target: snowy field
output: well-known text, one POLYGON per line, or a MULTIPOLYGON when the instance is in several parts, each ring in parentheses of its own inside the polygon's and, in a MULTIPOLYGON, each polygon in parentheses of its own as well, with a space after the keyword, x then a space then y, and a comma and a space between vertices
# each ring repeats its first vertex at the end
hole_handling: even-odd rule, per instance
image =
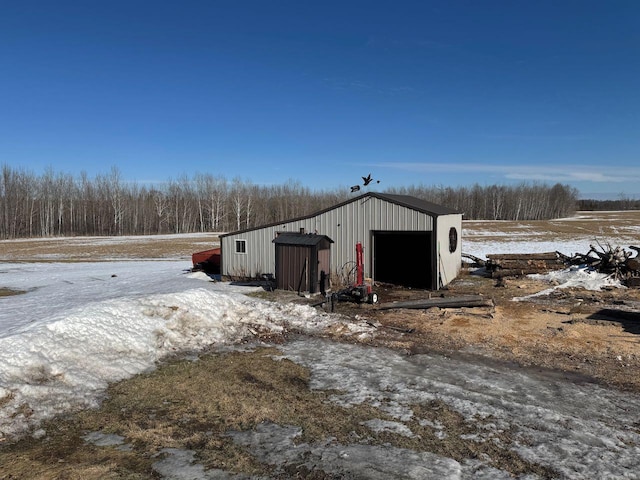
MULTIPOLYGON (((0 297, 0 440, 27 433, 39 437, 47 434, 38 427, 41 421, 59 413, 97 405, 107 384, 147 371, 168 354, 196 352, 212 345, 231 345, 251 336, 250 329, 319 331, 342 320, 309 307, 268 303, 242 294, 253 288, 212 282, 202 273, 191 273, 188 259, 155 261, 122 261, 91 263, 0 263, 0 287, 26 291, 20 295, 0 297)), ((640 478, 640 396, 608 390, 591 383, 575 383, 553 376, 431 355, 404 356, 391 351, 303 338, 279 347, 283 355, 311 369, 313 388, 343 390, 333 400, 348 406, 367 402, 390 413, 398 422, 372 422, 371 431, 389 430, 412 436, 404 422, 413 415, 408 405, 437 399, 482 425, 487 439, 505 430, 515 432, 512 448, 526 459, 555 469, 567 478, 640 478)), ((292 426, 264 425, 262 430, 237 434, 234 441, 252 448, 263 462, 274 463, 305 458, 325 471, 365 478, 511 478, 507 473, 491 468, 480 459, 462 463, 432 454, 361 445, 301 444, 294 442, 299 432, 292 426)), ((587 252, 591 238, 577 238, 549 244, 524 239, 499 246, 482 242, 479 234, 464 245, 463 251, 483 258, 486 253, 550 251, 587 252)), ((222 472, 208 472, 196 464, 189 451, 174 451, 156 467, 165 478, 179 478, 187 471, 191 478, 235 478, 222 472)), ((352 332, 366 335, 369 330, 365 325, 350 325, 352 332)), ((587 282, 597 283, 601 279, 586 275, 587 282)))

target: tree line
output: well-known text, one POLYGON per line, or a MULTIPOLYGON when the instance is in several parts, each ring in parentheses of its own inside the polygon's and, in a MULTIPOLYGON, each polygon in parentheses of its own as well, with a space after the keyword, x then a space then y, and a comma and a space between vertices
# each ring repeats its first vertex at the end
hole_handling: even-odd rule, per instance
POLYGON ((582 199, 578 201, 577 208, 584 211, 609 211, 632 210, 640 210, 640 199, 633 199, 622 194, 619 199, 613 200, 582 199))
MULTIPOLYGON (((221 175, 198 173, 190 177, 185 176, 156 185, 143 185, 125 181, 117 168, 113 167, 108 173, 89 178, 86 173, 74 176, 49 169, 40 175, 3 165, 0 183, 0 239, 59 236, 102 236, 234 231, 303 216, 353 198, 348 187, 341 187, 330 190, 312 190, 293 179, 279 185, 263 186, 236 178, 229 180, 221 175)), ((451 187, 415 186, 386 189, 385 193, 410 195, 452 208, 463 213, 465 219, 517 220, 559 218, 575 213, 578 191, 568 186, 557 184, 552 186, 524 183, 517 186, 491 186, 451 187)))

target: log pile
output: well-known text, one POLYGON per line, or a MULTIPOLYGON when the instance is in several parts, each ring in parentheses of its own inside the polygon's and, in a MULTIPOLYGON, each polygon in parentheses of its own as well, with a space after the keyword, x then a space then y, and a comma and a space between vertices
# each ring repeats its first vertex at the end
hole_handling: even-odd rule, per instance
POLYGON ((487 274, 492 278, 517 277, 537 273, 545 273, 552 270, 559 270, 572 266, 585 266, 601 273, 607 274, 629 286, 640 287, 640 247, 634 246, 629 247, 630 251, 620 247, 613 247, 609 244, 603 245, 599 243, 590 245, 590 250, 585 254, 577 253, 572 256, 565 255, 559 252, 536 253, 530 254, 487 254, 487 261, 464 253, 464 257, 471 260, 475 266, 484 267, 487 274))
POLYGON ((473 261, 474 265, 484 267, 487 273, 491 278, 518 277, 530 274, 541 273, 545 273, 551 270, 560 270, 566 268, 566 266, 561 255, 557 252, 546 252, 542 253, 518 254, 487 254, 487 260, 483 260, 469 255, 462 255, 473 261))
POLYGON ((493 254, 487 255, 488 260, 485 267, 491 274, 492 278, 515 277, 538 273, 545 273, 552 270, 560 270, 565 268, 565 264, 560 257, 557 252, 546 252, 544 253, 518 254, 493 254))

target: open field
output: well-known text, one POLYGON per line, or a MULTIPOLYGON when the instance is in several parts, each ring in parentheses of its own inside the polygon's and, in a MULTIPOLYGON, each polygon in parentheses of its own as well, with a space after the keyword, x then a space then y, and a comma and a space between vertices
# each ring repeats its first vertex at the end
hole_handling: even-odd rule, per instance
POLYGON ((609 239, 632 240, 638 241, 640 237, 640 211, 620 211, 618 212, 578 212, 575 217, 563 219, 538 221, 463 221, 464 232, 466 240, 491 239, 499 239, 506 241, 513 239, 525 238, 531 240, 551 240, 564 241, 579 237, 605 240, 609 239))
MULTIPOLYGON (((166 359, 154 370, 111 385, 100 407, 54 418, 18 442, 0 441, 0 479, 49 479, 186 478, 393 478, 388 471, 398 471, 398 478, 636 478, 640 448, 640 417, 635 412, 640 386, 640 290, 611 287, 596 291, 575 287, 552 290, 545 279, 521 278, 500 283, 465 270, 443 295, 481 294, 493 300, 493 307, 415 310, 380 310, 370 305, 339 303, 336 312, 345 319, 315 339, 298 341, 294 329, 282 334, 253 329, 245 350, 216 350, 166 359), (383 381, 384 395, 380 401, 336 402, 342 395, 375 396, 365 383, 352 392, 344 374, 337 384, 318 384, 319 370, 336 370, 359 359, 380 371, 387 361, 409 369, 407 379, 400 382, 401 370, 383 381), (475 395, 509 405, 531 398, 513 417, 532 416, 529 420, 504 419, 497 412, 467 415, 461 406, 475 395), (589 440, 578 447, 562 432, 562 447, 557 440, 541 441, 542 448, 562 452, 554 461, 533 455, 526 442, 538 442, 537 433, 524 435, 523 431, 548 433, 558 420, 566 431, 589 440), (613 417, 628 404, 630 409, 616 438, 608 438, 607 430, 582 431, 596 416, 613 417), (420 381, 415 374, 433 374, 432 383, 415 391, 433 390, 434 398, 419 397, 410 384, 420 381), (383 459, 366 474, 350 474, 350 464, 373 462, 375 458, 383 459), (449 384, 448 372, 469 367, 473 368, 460 384, 449 384), (400 420, 394 409, 404 396, 412 415, 400 420), (538 391, 549 397, 548 404, 535 397, 538 391), (625 398, 623 408, 612 403, 616 397, 625 398), (268 455, 280 451, 278 463, 268 455), (305 350, 313 357, 304 363, 305 350), (330 456, 334 462, 319 463, 330 456), (459 397, 449 395, 460 388, 459 397), (559 414, 551 408, 559 403, 559 414)), ((576 251, 597 240, 623 246, 640 245, 640 212, 581 213, 578 218, 546 222, 464 222, 464 241, 476 255, 512 251, 513 245, 579 245, 576 251)), ((214 247, 215 234, 169 237, 25 240, 0 242, 0 262, 66 262, 163 259, 189 259, 191 253, 214 247)), ((431 293, 378 285, 381 302, 424 298, 431 293)), ((259 291, 251 294, 268 301, 308 304, 316 301, 290 293, 259 291)), ((33 383, 52 381, 43 370, 33 383)), ((164 316, 183 308, 172 304, 164 316)), ((12 398, 0 396, 0 408, 12 398)), ((27 404, 18 415, 29 416, 27 404)), ((0 296, 9 292, 0 282, 0 296)))
MULTIPOLYGON (((520 245, 524 242, 537 243, 549 249, 555 243, 563 246, 573 240, 580 246, 597 241, 605 242, 613 240, 622 246, 640 243, 640 211, 619 212, 580 212, 573 218, 545 221, 463 221, 463 253, 504 253, 511 244, 520 245), (477 251, 486 248, 499 248, 503 246, 501 251, 477 251)), ((176 235, 105 237, 68 237, 37 239, 0 240, 0 261, 104 261, 125 259, 190 259, 191 254, 218 246, 218 236, 214 233, 176 235)))
POLYGON ((98 237, 57 237, 37 239, 21 239, 0 241, 0 261, 16 262, 69 261, 102 261, 144 259, 190 259, 192 253, 213 248, 218 245, 218 236, 214 233, 146 236, 98 237))

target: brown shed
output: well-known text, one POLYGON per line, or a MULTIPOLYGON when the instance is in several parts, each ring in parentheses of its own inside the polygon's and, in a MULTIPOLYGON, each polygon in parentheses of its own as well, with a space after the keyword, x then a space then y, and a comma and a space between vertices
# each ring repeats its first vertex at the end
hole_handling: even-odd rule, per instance
POLYGON ((275 266, 276 288, 286 290, 295 290, 302 292, 315 293, 322 290, 321 279, 330 277, 330 250, 333 240, 324 235, 284 232, 279 234, 273 241, 275 245, 275 266))

